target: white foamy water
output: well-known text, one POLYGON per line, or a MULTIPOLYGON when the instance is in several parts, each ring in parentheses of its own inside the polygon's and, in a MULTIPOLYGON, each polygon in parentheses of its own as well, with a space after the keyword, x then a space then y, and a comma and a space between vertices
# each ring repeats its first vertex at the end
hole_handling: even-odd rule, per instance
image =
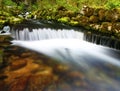
POLYGON ((33 41, 23 41, 15 40, 11 42, 15 45, 21 46, 35 51, 36 51, 44 54, 51 57, 62 60, 65 60, 69 62, 69 60, 72 60, 73 62, 80 63, 80 61, 77 61, 82 57, 88 55, 88 56, 92 56, 96 58, 102 60, 100 61, 108 62, 115 65, 120 66, 120 59, 117 59, 111 56, 109 56, 106 52, 106 54, 104 53, 105 49, 110 49, 102 46, 100 46, 90 43, 77 39, 49 39, 49 40, 33 41), (64 55, 64 57, 61 56, 64 55))
POLYGON ((71 29, 72 30, 63 29, 59 29, 57 30, 48 28, 47 30, 47 28, 39 29, 33 29, 31 32, 26 28, 21 31, 16 30, 13 34, 14 37, 15 35, 15 39, 18 40, 30 40, 28 41, 37 40, 54 39, 63 39, 67 38, 67 39, 71 38, 75 38, 83 40, 83 33, 75 31, 71 29))

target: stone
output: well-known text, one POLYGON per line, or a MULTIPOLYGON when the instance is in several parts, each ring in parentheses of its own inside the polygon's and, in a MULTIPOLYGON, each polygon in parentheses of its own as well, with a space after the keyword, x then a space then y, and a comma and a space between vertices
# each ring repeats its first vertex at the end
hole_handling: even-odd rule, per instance
POLYGON ((16 70, 21 68, 27 65, 27 61, 25 60, 18 60, 13 62, 12 62, 10 66, 10 70, 16 70))
POLYGON ((89 22, 92 23, 98 23, 99 22, 99 18, 97 16, 93 15, 91 17, 90 15, 89 22))
POLYGON ((93 15, 94 11, 94 8, 92 8, 88 6, 84 5, 86 6, 83 6, 80 12, 81 14, 88 17, 92 15, 93 15))

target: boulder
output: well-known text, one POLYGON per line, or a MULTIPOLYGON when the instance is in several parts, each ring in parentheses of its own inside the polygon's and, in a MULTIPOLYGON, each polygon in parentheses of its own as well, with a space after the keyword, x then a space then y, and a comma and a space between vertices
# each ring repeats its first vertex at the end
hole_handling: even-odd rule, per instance
POLYGON ((98 17, 94 15, 92 15, 91 17, 90 15, 89 22, 92 23, 98 23, 99 21, 99 17, 98 17))
POLYGON ((80 12, 81 14, 88 17, 92 15, 93 15, 94 11, 94 8, 92 8, 88 6, 84 5, 86 6, 83 6, 80 12))

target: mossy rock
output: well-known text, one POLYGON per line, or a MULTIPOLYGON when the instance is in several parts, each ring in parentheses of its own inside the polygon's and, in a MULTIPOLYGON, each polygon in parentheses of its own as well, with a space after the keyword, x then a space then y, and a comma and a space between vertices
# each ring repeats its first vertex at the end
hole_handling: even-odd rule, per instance
POLYGON ((77 21, 70 20, 69 24, 73 26, 75 26, 79 25, 79 22, 77 21))
POLYGON ((7 20, 0 20, 0 24, 4 24, 6 21, 7 20))
POLYGON ((80 12, 81 14, 88 17, 94 14, 94 8, 90 7, 85 5, 86 6, 83 6, 80 12))
POLYGON ((105 15, 106 9, 101 8, 99 9, 98 10, 98 16, 100 21, 105 21, 105 15))
POLYGON ((89 22, 94 23, 98 23, 99 22, 99 18, 97 16, 94 15, 90 16, 89 21, 89 22))
POLYGON ((64 17, 69 17, 67 15, 67 11, 62 11, 61 9, 58 13, 59 16, 64 17))
POLYGON ((118 21, 119 15, 118 13, 113 10, 107 10, 105 13, 105 20, 110 22, 114 22, 118 21))
POLYGON ((24 19, 13 17, 11 19, 10 17, 10 21, 9 19, 10 24, 17 24, 22 22, 23 20, 24 19))
POLYGON ((71 17, 75 17, 76 16, 75 12, 74 12, 70 10, 69 10, 64 13, 66 13, 66 17, 67 16, 71 18, 71 17))
POLYGON ((112 31, 114 31, 116 33, 120 33, 120 22, 115 22, 117 23, 113 23, 112 27, 112 31))
POLYGON ((83 26, 89 25, 89 18, 85 16, 81 16, 79 20, 79 23, 83 26))
POLYGON ((59 18, 58 21, 64 23, 68 23, 70 20, 70 18, 68 17, 61 17, 63 18, 59 18))
POLYGON ((112 23, 108 22, 104 22, 101 24, 101 28, 99 30, 104 33, 112 34, 113 33, 111 29, 112 29, 112 23), (111 27, 111 28, 110 29, 110 27, 111 27))

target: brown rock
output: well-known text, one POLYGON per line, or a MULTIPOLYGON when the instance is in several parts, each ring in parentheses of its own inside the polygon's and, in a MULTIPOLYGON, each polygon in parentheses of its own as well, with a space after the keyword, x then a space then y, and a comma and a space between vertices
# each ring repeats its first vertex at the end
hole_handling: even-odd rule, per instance
POLYGON ((114 22, 118 21, 119 17, 118 11, 117 13, 115 9, 113 10, 107 10, 105 13, 105 20, 107 21, 114 22))
POLYGON ((113 23, 112 31, 116 33, 120 33, 120 22, 116 22, 118 23, 113 23))
POLYGON ((15 80, 9 84, 8 85, 8 90, 6 91, 27 91, 24 89, 26 89, 29 78, 29 76, 24 76, 20 78, 15 80))
POLYGON ((106 10, 102 8, 101 7, 98 11, 98 16, 100 21, 105 21, 105 14, 106 10))
POLYGON ((10 66, 10 70, 16 70, 21 68, 27 65, 27 61, 25 60, 18 60, 13 62, 12 62, 10 66))
POLYGON ((99 18, 97 16, 94 15, 90 16, 89 21, 89 22, 94 23, 98 23, 99 22, 99 18))
POLYGON ((27 91, 43 91, 43 89, 45 89, 48 85, 53 83, 53 79, 52 75, 51 75, 37 74, 39 75, 35 75, 31 76, 28 84, 27 91))
POLYGON ((89 21, 89 18, 85 16, 81 16, 80 20, 79 18, 79 23, 84 26, 88 25, 89 21))
POLYGON ((108 22, 103 22, 101 25, 101 29, 99 29, 105 32, 107 32, 111 33, 112 31, 112 23, 108 22), (110 31, 111 32, 109 32, 109 31, 110 31))
POLYGON ((84 5, 80 12, 81 14, 88 17, 92 15, 93 15, 94 11, 94 9, 90 7, 85 5, 85 7, 84 5))

